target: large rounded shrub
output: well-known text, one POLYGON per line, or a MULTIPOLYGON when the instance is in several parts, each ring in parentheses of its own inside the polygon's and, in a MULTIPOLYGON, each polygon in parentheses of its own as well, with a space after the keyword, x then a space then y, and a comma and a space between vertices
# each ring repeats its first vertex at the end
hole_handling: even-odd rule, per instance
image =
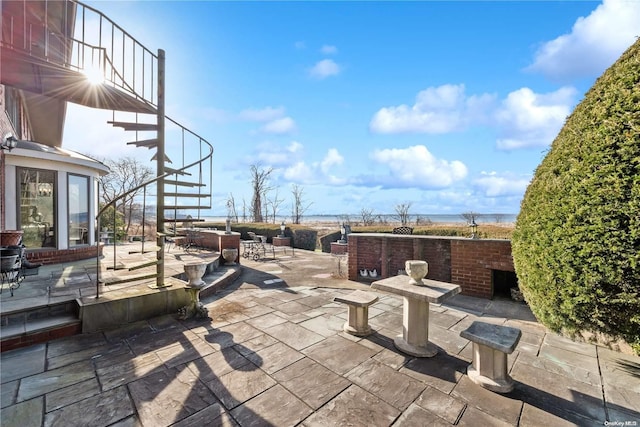
POLYGON ((512 239, 513 257, 520 286, 528 303, 539 321, 554 331, 573 333, 581 331, 597 332, 624 339, 640 354, 640 40, 638 40, 596 82, 568 119, 537 170, 525 194, 512 239))

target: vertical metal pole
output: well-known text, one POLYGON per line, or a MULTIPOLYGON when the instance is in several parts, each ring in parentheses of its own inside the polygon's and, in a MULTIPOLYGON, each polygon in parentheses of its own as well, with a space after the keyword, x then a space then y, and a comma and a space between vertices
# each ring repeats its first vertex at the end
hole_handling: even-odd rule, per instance
MULTIPOLYGON (((99 299, 100 268, 100 239, 98 238, 100 231, 100 218, 98 215, 96 219, 96 224, 95 226, 97 230, 96 235, 96 297, 94 298, 99 299)), ((96 208, 99 212, 100 208, 100 202, 99 204, 100 196, 100 188, 99 184, 95 186, 96 192, 96 208)))
POLYGON ((117 228, 116 224, 117 216, 117 203, 113 203, 113 207, 114 211, 113 218, 114 236, 113 243, 113 255, 114 253, 113 260, 113 269, 115 272, 116 268, 116 248, 117 228))
POLYGON ((141 253, 144 254, 145 252, 145 238, 146 234, 145 233, 145 229, 146 215, 145 217, 146 209, 146 192, 147 188, 146 185, 143 189, 143 205, 142 210, 143 208, 142 217, 142 240, 141 253))
MULTIPOLYGON (((158 83, 157 122, 157 176, 162 176, 165 172, 164 168, 165 150, 165 51, 159 48, 158 53, 158 83)), ((164 287, 164 178, 160 178, 157 182, 157 197, 156 234, 158 250, 157 252, 156 279, 156 287, 164 287)))

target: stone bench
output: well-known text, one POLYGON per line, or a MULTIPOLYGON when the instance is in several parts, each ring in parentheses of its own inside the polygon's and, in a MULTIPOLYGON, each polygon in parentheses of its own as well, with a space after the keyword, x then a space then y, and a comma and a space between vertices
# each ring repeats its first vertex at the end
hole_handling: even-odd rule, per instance
POLYGON ((507 355, 512 353, 517 345, 522 334, 520 329, 475 321, 467 329, 460 332, 460 336, 469 340, 473 343, 473 360, 467 371, 469 378, 475 383, 494 392, 507 393, 513 390, 514 382, 508 374, 507 355))
POLYGON ((333 301, 345 304, 348 306, 348 319, 343 328, 344 332, 357 336, 365 336, 371 334, 372 331, 368 323, 368 307, 379 300, 375 294, 359 290, 357 290, 347 295, 334 297, 333 301))

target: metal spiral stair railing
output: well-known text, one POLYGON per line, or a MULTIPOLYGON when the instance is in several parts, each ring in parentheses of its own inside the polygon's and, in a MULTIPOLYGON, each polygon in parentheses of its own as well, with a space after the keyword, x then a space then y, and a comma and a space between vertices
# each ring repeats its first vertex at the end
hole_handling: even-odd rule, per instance
MULTIPOLYGON (((128 196, 144 189, 144 195, 142 207, 143 217, 142 221, 143 235, 145 234, 146 192, 149 187, 155 185, 168 185, 174 188, 185 187, 197 187, 199 191, 195 193, 172 191, 174 192, 164 192, 164 196, 174 200, 174 205, 165 205, 164 209, 174 211, 173 219, 169 219, 162 222, 177 221, 177 211, 184 209, 207 209, 211 206, 201 204, 193 205, 181 205, 178 201, 182 198, 210 199, 211 195, 202 191, 204 187, 211 187, 211 168, 213 153, 213 146, 206 140, 167 116, 170 122, 179 127, 181 132, 189 134, 197 139, 199 146, 200 158, 178 168, 172 168, 166 171, 163 175, 157 176, 119 195, 101 208, 96 217, 97 229, 100 230, 100 217, 112 207, 116 211, 119 203, 128 196), (191 175, 190 169, 197 168, 198 176, 197 180, 191 181, 181 181, 179 176, 191 175), (204 182, 203 164, 209 162, 209 182, 204 182), (175 176, 174 180, 165 179, 175 176)), ((147 261, 130 266, 118 265, 116 256, 117 248, 116 240, 113 241, 113 264, 107 268, 115 270, 124 269, 131 271, 154 265, 160 266, 155 274, 148 273, 137 276, 130 276, 126 278, 112 280, 110 284, 140 281, 156 277, 158 287, 162 287, 163 277, 161 265, 163 259, 164 239, 169 233, 163 232, 157 232, 155 250, 159 255, 155 261, 147 261)), ((97 258, 96 298, 99 298, 101 264, 99 255, 97 258)), ((145 239, 142 238, 140 253, 145 253, 145 239)), ((188 147, 182 140, 182 147, 183 151, 188 147)), ((150 144, 146 142, 139 146, 146 147, 150 144)), ((164 228, 164 224, 160 224, 158 220, 158 227, 164 228)), ((98 254, 100 243, 96 242, 98 254)), ((200 218, 200 212, 194 220, 200 218)), ((128 144, 136 144, 135 141, 128 144)))

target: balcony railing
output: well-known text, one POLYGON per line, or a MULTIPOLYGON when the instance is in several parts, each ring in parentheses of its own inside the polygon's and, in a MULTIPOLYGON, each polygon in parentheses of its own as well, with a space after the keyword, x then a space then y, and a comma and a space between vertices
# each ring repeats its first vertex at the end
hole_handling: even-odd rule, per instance
POLYGON ((45 0, 40 2, 22 1, 3 1, 2 14, 2 45, 20 51, 41 60, 88 74, 100 74, 105 81, 128 92, 140 100, 155 106, 157 105, 157 91, 156 87, 158 68, 158 55, 146 48, 127 32, 99 11, 75 0, 45 0))

